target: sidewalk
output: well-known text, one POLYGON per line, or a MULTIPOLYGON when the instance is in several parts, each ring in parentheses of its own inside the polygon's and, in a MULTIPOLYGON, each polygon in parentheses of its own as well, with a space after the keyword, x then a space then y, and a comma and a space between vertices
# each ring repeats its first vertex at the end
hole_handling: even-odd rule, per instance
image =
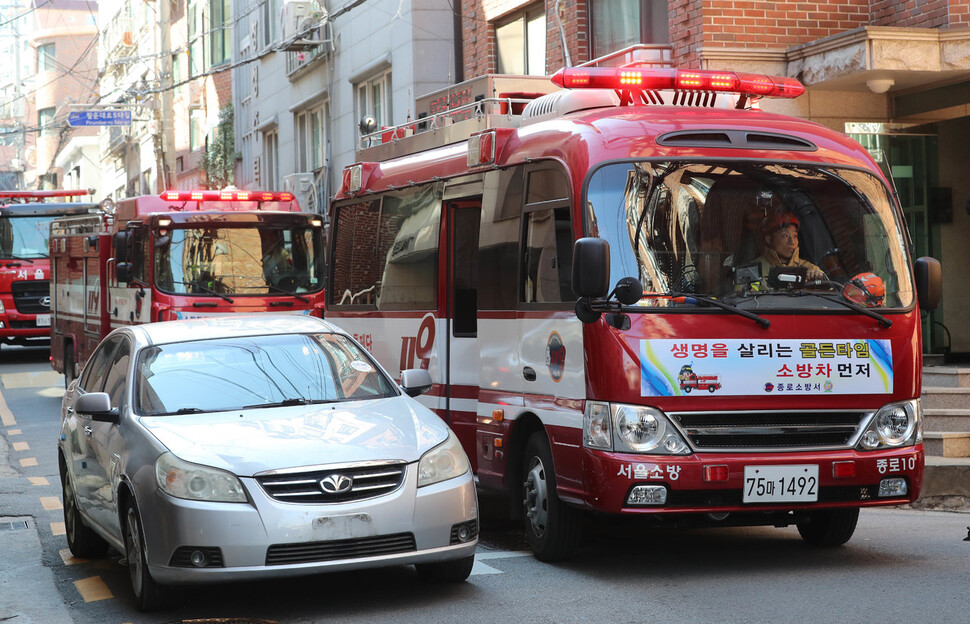
POLYGON ((961 511, 970 512, 970 458, 949 458, 934 456, 927 456, 925 460, 926 464, 923 488, 920 499, 910 507, 920 509, 928 509, 948 511, 961 511))

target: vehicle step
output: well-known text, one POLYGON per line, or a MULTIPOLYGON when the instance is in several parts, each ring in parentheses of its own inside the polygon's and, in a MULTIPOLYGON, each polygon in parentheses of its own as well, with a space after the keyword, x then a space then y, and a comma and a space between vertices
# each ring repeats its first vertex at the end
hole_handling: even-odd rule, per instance
POLYGON ((928 408, 924 407, 923 413, 924 417, 923 423, 924 431, 941 432, 970 432, 970 409, 966 408, 928 408))
POLYGON ((964 457, 970 457, 970 432, 924 432, 924 449, 927 455, 933 456, 953 458, 964 457))
POLYGON ((924 409, 938 409, 942 408, 957 409, 961 409, 970 406, 970 387, 966 388, 962 387, 929 387, 924 385, 922 389, 922 401, 924 409))
POLYGON ((924 366, 922 372, 923 386, 940 387, 953 387, 970 388, 970 368, 966 367, 944 366, 924 366))

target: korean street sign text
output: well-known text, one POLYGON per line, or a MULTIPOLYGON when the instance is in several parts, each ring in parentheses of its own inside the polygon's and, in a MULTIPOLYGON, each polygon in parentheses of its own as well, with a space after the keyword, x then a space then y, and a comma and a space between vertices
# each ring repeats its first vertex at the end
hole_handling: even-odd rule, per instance
POLYGON ((89 111, 70 112, 68 120, 70 126, 130 126, 132 122, 132 112, 127 110, 123 111, 119 110, 93 110, 89 111))

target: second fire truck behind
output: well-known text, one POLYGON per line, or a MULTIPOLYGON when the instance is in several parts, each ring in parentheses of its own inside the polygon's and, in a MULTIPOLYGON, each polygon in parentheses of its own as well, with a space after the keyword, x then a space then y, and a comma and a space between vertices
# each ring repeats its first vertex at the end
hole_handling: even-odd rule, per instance
POLYGON ((168 191, 159 196, 142 196, 119 201, 114 215, 91 215, 60 218, 51 224, 52 365, 70 383, 101 339, 116 326, 240 312, 290 312, 323 316, 323 225, 321 216, 302 212, 290 193, 233 191, 168 191))

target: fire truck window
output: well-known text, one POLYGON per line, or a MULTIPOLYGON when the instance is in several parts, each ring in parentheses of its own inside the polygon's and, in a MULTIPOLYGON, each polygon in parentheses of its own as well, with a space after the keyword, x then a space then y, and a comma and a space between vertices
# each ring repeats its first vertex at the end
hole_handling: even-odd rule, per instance
POLYGON ((94 392, 100 392, 104 386, 104 374, 112 362, 112 355, 122 338, 115 338, 103 342, 95 351, 90 358, 82 373, 79 383, 80 387, 87 393, 94 392))
POLYGON ((520 218, 523 202, 523 166, 513 168, 490 172, 485 177, 485 187, 482 202, 482 215, 479 242, 479 270, 478 293, 479 309, 490 310, 515 310, 518 303, 517 289, 512 285, 517 283, 520 234, 520 218))
POLYGON ((525 243, 523 253, 523 280, 522 302, 527 303, 556 303, 575 300, 571 290, 571 270, 572 236, 568 207, 554 210, 542 210, 529 213, 526 224, 525 243))
POLYGON ((375 299, 378 309, 387 310, 425 309, 436 308, 437 270, 441 206, 440 196, 433 187, 418 187, 404 192, 384 195, 378 229, 377 261, 383 265, 375 299))
POLYGON ((331 299, 333 305, 374 305, 380 274, 376 256, 378 227, 380 212, 380 200, 371 200, 336 207, 334 225, 334 241, 331 284, 331 299))
POLYGON ((473 337, 477 334, 478 284, 478 251, 480 211, 477 207, 466 207, 453 210, 453 273, 452 277, 453 291, 453 335, 460 337, 473 337))
POLYGON ((146 283, 148 278, 146 270, 147 264, 146 259, 148 238, 144 228, 137 228, 132 231, 132 235, 130 241, 130 256, 129 261, 132 266, 132 273, 135 279, 140 281, 146 283))
POLYGON ((529 172, 528 181, 528 191, 526 203, 531 204, 541 202, 560 200, 569 200, 569 190, 567 180, 563 172, 558 169, 543 169, 529 172))
POLYGON ((111 400, 111 406, 116 407, 121 406, 124 399, 124 392, 126 388, 126 379, 131 352, 131 347, 129 342, 124 339, 120 339, 118 347, 112 355, 109 369, 105 378, 104 392, 108 394, 111 400))

